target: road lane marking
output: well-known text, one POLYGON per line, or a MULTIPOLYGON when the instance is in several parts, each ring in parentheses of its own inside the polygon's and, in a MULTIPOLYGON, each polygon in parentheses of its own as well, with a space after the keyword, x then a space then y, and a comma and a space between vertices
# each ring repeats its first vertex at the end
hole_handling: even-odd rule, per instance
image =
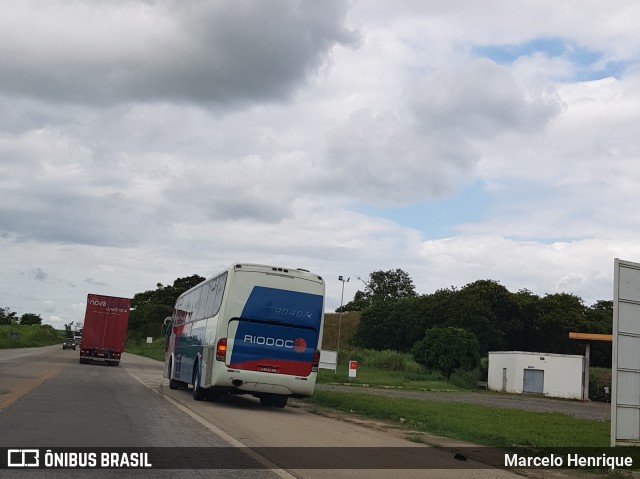
POLYGON ((280 468, 269 460, 235 438, 213 424, 209 422, 201 416, 167 395, 161 391, 163 384, 160 384, 160 390, 155 389, 135 374, 127 369, 125 369, 129 375, 146 387, 195 420, 234 447, 243 448, 247 455, 264 465, 266 469, 283 479, 296 479, 298 478, 285 470, 280 468))

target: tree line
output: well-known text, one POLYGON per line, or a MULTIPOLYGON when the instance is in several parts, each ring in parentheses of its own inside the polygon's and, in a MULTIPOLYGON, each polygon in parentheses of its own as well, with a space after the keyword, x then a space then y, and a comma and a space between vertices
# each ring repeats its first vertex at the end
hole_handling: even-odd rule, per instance
POLYGON ((0 308, 0 325, 32 325, 36 324, 41 325, 43 318, 38 314, 30 313, 26 313, 18 317, 17 312, 11 311, 9 307, 0 308))
MULTIPOLYGON (((352 345, 379 350, 389 349, 404 352, 413 352, 415 356, 424 353, 424 342, 430 330, 452 328, 472 333, 477 339, 479 354, 485 357, 489 351, 525 351, 568 354, 584 354, 585 345, 568 338, 569 332, 612 334, 613 301, 599 301, 588 307, 580 297, 567 293, 557 293, 539 296, 524 288, 514 293, 494 280, 478 280, 460 288, 452 287, 438 290, 431 294, 417 295, 410 275, 401 269, 372 272, 367 279, 361 279, 365 290, 356 292, 353 300, 342 307, 342 311, 362 311, 352 345)), ((592 366, 611 367, 611 343, 591 343, 591 362, 592 366)), ((461 342, 468 345, 471 340, 467 337, 461 342)))

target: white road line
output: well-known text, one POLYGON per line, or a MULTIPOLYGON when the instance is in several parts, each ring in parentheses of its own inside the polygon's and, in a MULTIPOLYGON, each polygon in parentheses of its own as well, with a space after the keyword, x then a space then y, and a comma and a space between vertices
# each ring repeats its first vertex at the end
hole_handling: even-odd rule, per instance
POLYGON ((248 455, 265 466, 265 468, 271 471, 282 479, 299 479, 285 470, 280 468, 276 465, 227 433, 209 422, 204 418, 163 393, 146 384, 143 380, 129 370, 125 369, 129 375, 180 410, 188 415, 218 436, 234 447, 243 448, 248 455))

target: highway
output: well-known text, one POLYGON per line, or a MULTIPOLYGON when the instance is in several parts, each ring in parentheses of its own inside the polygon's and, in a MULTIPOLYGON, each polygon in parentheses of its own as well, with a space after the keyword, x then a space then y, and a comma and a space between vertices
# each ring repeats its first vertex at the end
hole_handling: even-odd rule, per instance
MULTIPOLYGON (((153 477, 314 478, 389 478, 390 468, 418 456, 429 465, 428 478, 511 478, 522 477, 503 470, 487 469, 471 460, 461 463, 448 451, 410 442, 400 435, 314 414, 294 402, 284 409, 263 408, 257 399, 250 396, 234 396, 215 402, 195 402, 188 390, 169 390, 167 380, 162 378, 162 364, 147 358, 125 354, 119 367, 78 364, 78 350, 62 350, 61 346, 0 351, 0 447, 14 448, 55 447, 81 448, 177 448, 183 452, 216 454, 216 470, 192 469, 178 458, 174 469, 130 470, 60 470, 2 471, 2 477, 153 477), (379 448, 380 454, 371 454, 369 469, 348 469, 350 457, 359 468, 368 462, 348 448, 353 448, 379 448), (225 462, 240 458, 243 465, 225 469, 225 462), (298 449, 302 448, 332 448, 326 462, 319 449, 298 449)), ((393 475, 403 478, 425 477, 425 469, 398 469, 393 475)), ((165 459, 172 460, 170 451, 165 459)))

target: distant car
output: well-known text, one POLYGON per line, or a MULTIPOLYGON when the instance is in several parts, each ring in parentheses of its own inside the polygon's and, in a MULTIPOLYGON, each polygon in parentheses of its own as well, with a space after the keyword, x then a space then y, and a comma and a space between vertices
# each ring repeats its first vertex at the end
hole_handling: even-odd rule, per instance
POLYGON ((76 350, 76 344, 74 338, 66 338, 63 343, 63 350, 69 348, 75 350, 76 350))

